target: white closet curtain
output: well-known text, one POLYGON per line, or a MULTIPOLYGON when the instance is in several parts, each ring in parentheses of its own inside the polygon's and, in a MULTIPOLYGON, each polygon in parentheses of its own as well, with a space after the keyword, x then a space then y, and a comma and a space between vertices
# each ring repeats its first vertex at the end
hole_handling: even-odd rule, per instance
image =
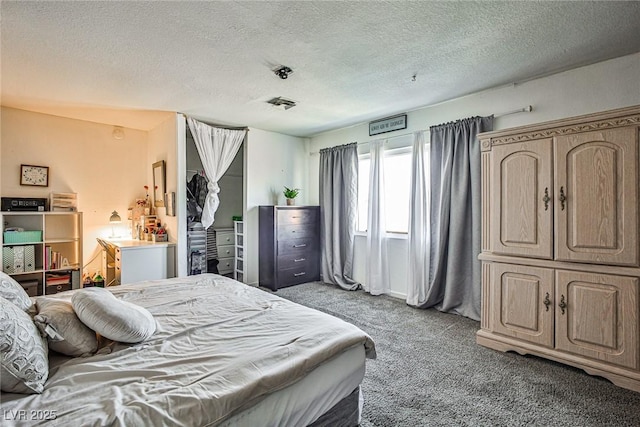
POLYGON ((414 132, 412 155, 411 188, 408 237, 408 274, 407 305, 418 306, 425 303, 428 297, 430 260, 430 237, 431 233, 430 220, 430 182, 428 145, 425 141, 425 131, 414 132))
POLYGON ((202 224, 205 229, 209 228, 214 222, 214 217, 219 205, 219 195, 220 189, 218 182, 229 167, 236 155, 246 135, 246 130, 233 130, 214 127, 188 117, 187 121, 194 138, 195 144, 201 160, 208 182, 207 187, 208 191, 202 213, 201 220, 202 224))
POLYGON ((373 295, 387 293, 389 289, 388 260, 387 256, 385 215, 384 190, 384 140, 375 140, 370 143, 370 169, 367 244, 367 262, 366 281, 363 285, 364 289, 373 295))

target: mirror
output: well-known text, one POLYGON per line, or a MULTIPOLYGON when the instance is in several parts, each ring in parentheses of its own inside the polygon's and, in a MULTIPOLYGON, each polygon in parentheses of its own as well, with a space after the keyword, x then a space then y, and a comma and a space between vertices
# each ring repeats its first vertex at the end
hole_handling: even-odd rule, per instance
POLYGON ((165 175, 165 164, 164 160, 155 163, 153 163, 153 180, 154 190, 153 194, 154 198, 154 207, 165 207, 164 197, 166 184, 165 175))

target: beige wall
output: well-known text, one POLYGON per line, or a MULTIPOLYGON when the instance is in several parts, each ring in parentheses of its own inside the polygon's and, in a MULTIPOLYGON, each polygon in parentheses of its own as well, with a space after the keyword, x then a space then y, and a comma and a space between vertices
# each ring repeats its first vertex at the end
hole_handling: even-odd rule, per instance
MULTIPOLYGON (((94 255, 99 255, 96 237, 108 237, 112 231, 108 221, 112 211, 116 209, 125 220, 129 205, 138 197, 142 197, 148 172, 146 166, 148 137, 147 132, 124 128, 124 139, 118 140, 112 136, 113 126, 2 107, 0 192, 2 196, 27 197, 49 197, 49 192, 74 192, 78 194, 78 209, 83 212, 84 239, 83 258, 86 265, 94 255), (43 165, 50 167, 50 182, 47 188, 19 186, 19 169, 21 164, 43 165)), ((100 256, 87 269, 92 274, 100 267, 100 256)), ((127 232, 124 222, 120 232, 127 232)))
MULTIPOLYGON (((176 139, 177 127, 175 114, 168 114, 167 119, 149 132, 148 141, 148 151, 146 181, 150 189, 153 188, 153 174, 152 167, 153 163, 163 160, 165 161, 166 192, 176 192, 177 188, 177 175, 178 161, 176 139)), ((162 224, 166 226, 170 241, 175 242, 178 237, 177 216, 166 216, 166 206, 156 208, 156 214, 162 224)))

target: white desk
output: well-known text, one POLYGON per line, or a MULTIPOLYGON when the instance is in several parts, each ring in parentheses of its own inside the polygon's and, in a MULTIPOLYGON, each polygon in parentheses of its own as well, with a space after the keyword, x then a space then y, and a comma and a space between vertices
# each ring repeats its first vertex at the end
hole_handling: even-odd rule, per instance
POLYGON ((139 281, 162 279, 175 277, 175 244, 170 242, 153 242, 137 240, 111 239, 103 239, 115 248, 114 252, 115 264, 115 275, 116 283, 125 284, 131 283, 139 281))

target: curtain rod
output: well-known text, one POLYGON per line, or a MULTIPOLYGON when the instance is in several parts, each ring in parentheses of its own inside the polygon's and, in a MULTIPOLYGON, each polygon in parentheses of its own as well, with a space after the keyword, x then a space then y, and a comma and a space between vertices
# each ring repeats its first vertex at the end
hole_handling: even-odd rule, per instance
MULTIPOLYGON (((533 107, 530 105, 516 110, 513 110, 497 114, 493 114, 495 118, 504 116, 514 114, 525 112, 529 112, 533 111, 533 107)), ((416 132, 424 132, 429 129, 421 130, 392 136, 386 138, 382 137, 373 139, 368 141, 357 143, 357 146, 368 144, 372 141, 376 139, 392 139, 406 136, 411 135, 416 132)), ((314 155, 319 154, 319 152, 310 152, 309 155, 314 155)))
MULTIPOLYGON (((244 130, 248 133, 250 131, 249 127, 245 126, 235 127, 227 126, 216 124, 209 123, 199 119, 192 117, 191 118, 198 121, 199 121, 212 127, 214 127, 227 130, 244 130)), ((185 119, 185 120, 189 117, 191 117, 183 113, 178 113, 181 114, 185 119)))
POLYGON ((528 106, 515 110, 505 112, 498 114, 494 114, 494 117, 500 117, 508 115, 520 113, 525 112, 529 112, 533 111, 533 107, 529 104, 528 106))

